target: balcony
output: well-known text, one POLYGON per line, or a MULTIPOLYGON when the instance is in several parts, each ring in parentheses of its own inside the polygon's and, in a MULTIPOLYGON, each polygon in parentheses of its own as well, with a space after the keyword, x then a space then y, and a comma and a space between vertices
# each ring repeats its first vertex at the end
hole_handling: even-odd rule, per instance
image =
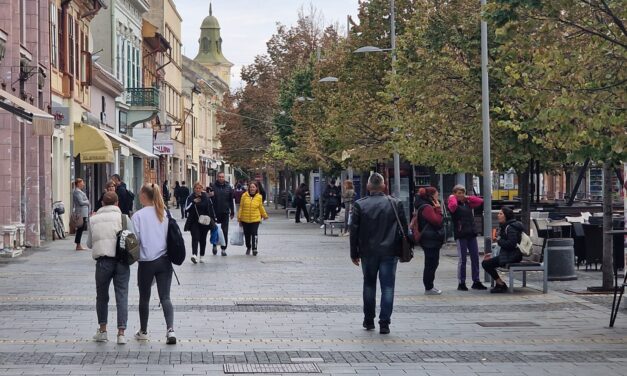
POLYGON ((128 88, 126 91, 126 102, 129 106, 146 107, 159 107, 159 90, 155 88, 128 88))
POLYGON ((125 95, 126 104, 130 106, 128 114, 128 126, 132 129, 135 125, 147 122, 155 118, 159 114, 160 92, 157 88, 127 88, 125 95))

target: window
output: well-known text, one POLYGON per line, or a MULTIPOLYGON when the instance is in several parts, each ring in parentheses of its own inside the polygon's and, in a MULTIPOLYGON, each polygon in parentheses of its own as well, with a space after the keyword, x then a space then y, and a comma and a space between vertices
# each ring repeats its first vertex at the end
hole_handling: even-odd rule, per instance
POLYGON ((136 83, 136 87, 141 87, 143 86, 141 82, 141 68, 140 57, 140 53, 139 49, 136 49, 136 74, 137 78, 136 83))
POLYGON ((58 9, 57 15, 57 19, 59 23, 58 29, 58 33, 59 53, 58 51, 59 58, 58 62, 59 70, 65 72, 67 68, 66 59, 67 58, 65 48, 66 44, 65 37, 66 36, 65 31, 65 23, 64 14, 62 10, 58 9))
POLYGON ((127 56, 126 54, 127 61, 126 59, 127 81, 127 88, 132 87, 132 57, 130 41, 129 43, 127 40, 126 45, 127 46, 126 50, 127 56))
POLYGON ((50 4, 50 28, 51 50, 51 66, 57 68, 58 66, 58 56, 59 52, 58 43, 59 33, 57 17, 58 17, 57 9, 55 4, 50 4))
POLYGON ((75 33, 74 26, 74 21, 72 16, 68 15, 68 50, 69 54, 67 62, 68 73, 74 76, 74 52, 75 40, 74 31, 75 33))
POLYGON ((26 0, 19 0, 19 11, 20 33, 20 41, 24 46, 26 43, 26 18, 27 20, 26 13, 26 0))

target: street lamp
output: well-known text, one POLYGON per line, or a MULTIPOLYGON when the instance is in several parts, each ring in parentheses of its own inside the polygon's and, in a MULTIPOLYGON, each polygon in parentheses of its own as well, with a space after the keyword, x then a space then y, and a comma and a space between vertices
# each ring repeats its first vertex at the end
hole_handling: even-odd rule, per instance
MULTIPOLYGON (((481 65, 482 99, 482 121, 483 143, 483 165, 484 185, 483 189, 484 203, 484 252, 491 252, 492 213, 492 193, 490 137, 489 97, 488 60, 487 23, 482 18, 481 25, 481 65)), ((481 0, 482 7, 486 5, 486 0, 481 0)))
MULTIPOLYGON (((385 49, 372 46, 367 46, 361 47, 355 50, 354 53, 383 52, 388 51, 392 51, 392 74, 396 75, 395 61, 396 63, 396 35, 395 12, 395 0, 390 0, 391 26, 391 48, 385 49)), ((400 186, 400 157, 398 151, 396 148, 393 155, 394 161, 394 194, 399 200, 401 191, 400 186)), ((398 111, 395 109, 395 118, 398 118, 398 111)))

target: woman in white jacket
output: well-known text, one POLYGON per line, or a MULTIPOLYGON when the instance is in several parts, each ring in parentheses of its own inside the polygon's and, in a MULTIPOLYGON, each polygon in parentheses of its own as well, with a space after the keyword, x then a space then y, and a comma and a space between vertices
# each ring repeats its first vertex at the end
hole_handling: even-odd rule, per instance
MULTIPOLYGON (((123 215, 118 206, 118 195, 114 192, 106 192, 103 196, 102 201, 104 206, 100 208, 96 214, 92 216, 89 228, 87 244, 92 250, 92 256, 96 261, 95 279, 97 296, 95 301, 99 327, 93 338, 98 342, 108 341, 107 332, 108 307, 109 299, 109 288, 112 280, 114 286, 117 314, 117 344, 126 344, 125 332, 128 316, 128 290, 130 275, 130 268, 127 262, 123 262, 116 257, 117 233, 123 229, 123 215)), ((126 218, 127 230, 132 231, 132 224, 129 218, 126 218)))
POLYGON ((176 344, 176 338, 173 326, 174 309, 170 297, 170 292, 173 270, 172 265, 167 255, 166 241, 168 229, 168 220, 166 216, 165 204, 158 185, 151 184, 142 186, 139 197, 143 208, 135 213, 132 217, 135 233, 140 243, 140 254, 138 271, 140 330, 135 334, 135 338, 141 341, 149 339, 147 329, 149 313, 149 304, 153 279, 156 280, 157 288, 166 323, 166 344, 176 344))

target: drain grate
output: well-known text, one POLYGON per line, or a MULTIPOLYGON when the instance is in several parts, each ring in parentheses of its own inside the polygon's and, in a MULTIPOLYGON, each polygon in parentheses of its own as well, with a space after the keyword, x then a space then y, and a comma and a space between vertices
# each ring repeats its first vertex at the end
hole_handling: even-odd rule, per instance
POLYGON ((276 301, 244 301, 242 302, 235 302, 236 307, 237 306, 271 306, 269 307, 276 306, 291 306, 292 304, 288 302, 276 301))
POLYGON ((496 328, 522 327, 534 327, 541 326, 537 324, 532 322, 526 322, 522 321, 520 322, 477 322, 478 325, 483 327, 496 328))
POLYGON ((288 373, 321 373, 320 367, 313 363, 306 364, 223 364, 224 374, 243 374, 266 373, 272 374, 281 373, 279 374, 288 373))

